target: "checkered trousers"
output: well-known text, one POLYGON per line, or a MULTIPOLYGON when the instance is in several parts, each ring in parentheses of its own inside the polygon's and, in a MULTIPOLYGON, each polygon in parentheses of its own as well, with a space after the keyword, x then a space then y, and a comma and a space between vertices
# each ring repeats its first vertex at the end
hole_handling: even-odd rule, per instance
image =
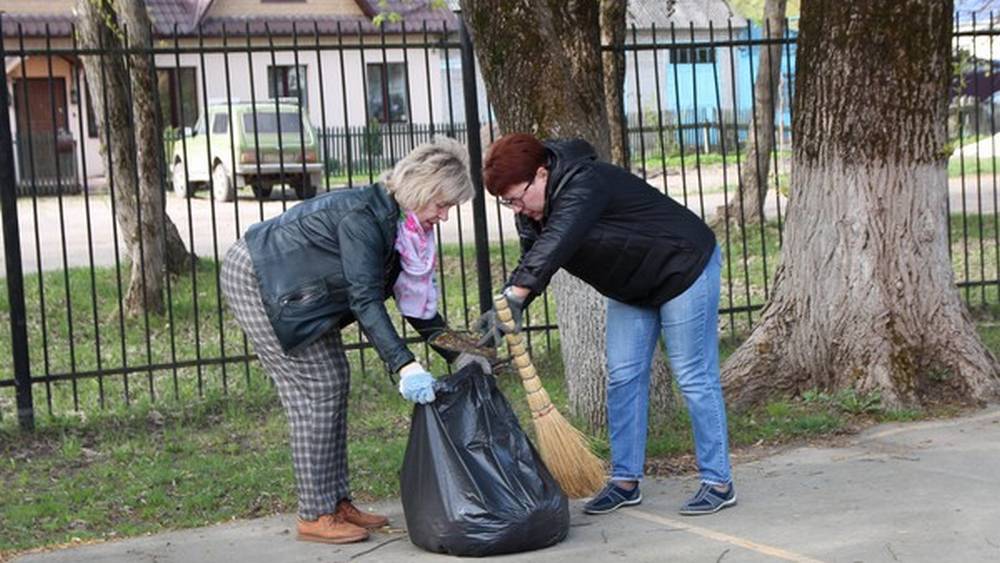
POLYGON ((299 517, 310 520, 334 511, 338 501, 349 496, 346 437, 347 429, 347 403, 349 391, 349 367, 338 330, 331 330, 314 343, 294 354, 287 354, 283 351, 264 310, 257 280, 245 242, 241 238, 226 254, 221 270, 221 287, 230 308, 241 327, 251 341, 262 364, 275 383, 289 422, 292 454, 299 504, 299 517))

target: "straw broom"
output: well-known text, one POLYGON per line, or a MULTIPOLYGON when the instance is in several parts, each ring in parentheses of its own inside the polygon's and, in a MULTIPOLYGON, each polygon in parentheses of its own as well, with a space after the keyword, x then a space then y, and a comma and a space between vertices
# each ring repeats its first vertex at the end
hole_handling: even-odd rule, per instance
MULTIPOLYGON (((545 464, 565 493, 574 499, 593 495, 605 483, 605 471, 603 462, 590 450, 585 436, 565 419, 552 403, 540 380, 525 347, 523 335, 518 332, 510 332, 505 336, 509 351, 525 389, 535 429, 540 454, 545 464)), ((495 308, 498 320, 510 329, 513 325, 513 318, 505 297, 500 296, 495 299, 495 308)))

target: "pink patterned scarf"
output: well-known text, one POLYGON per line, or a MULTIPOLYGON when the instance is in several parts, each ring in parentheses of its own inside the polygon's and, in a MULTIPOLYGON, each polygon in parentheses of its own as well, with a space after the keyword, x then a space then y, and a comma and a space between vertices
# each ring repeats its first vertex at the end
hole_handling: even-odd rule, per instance
POLYGON ((407 211, 404 218, 397 223, 397 233, 395 249, 400 254, 402 270, 393 287, 395 298, 400 311, 406 316, 423 319, 431 319, 437 313, 437 295, 434 272, 436 261, 436 249, 433 238, 433 228, 426 231, 422 228, 415 213, 407 211))

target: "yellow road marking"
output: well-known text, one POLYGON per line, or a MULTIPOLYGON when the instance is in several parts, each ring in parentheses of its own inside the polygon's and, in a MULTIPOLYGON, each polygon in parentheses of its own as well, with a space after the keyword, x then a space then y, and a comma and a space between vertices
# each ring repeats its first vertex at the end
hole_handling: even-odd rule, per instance
POLYGON ((620 512, 623 514, 679 530, 695 534, 711 540, 730 544, 773 557, 801 563, 822 563, 821 561, 810 557, 783 549, 759 543, 743 538, 704 528, 634 508, 630 508, 620 512))

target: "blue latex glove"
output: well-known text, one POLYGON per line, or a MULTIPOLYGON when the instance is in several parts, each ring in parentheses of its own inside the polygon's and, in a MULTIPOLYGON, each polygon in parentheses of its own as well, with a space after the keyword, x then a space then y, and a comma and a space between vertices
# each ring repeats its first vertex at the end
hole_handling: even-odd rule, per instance
POLYGON ((399 391, 404 398, 415 403, 425 404, 433 402, 435 399, 434 387, 435 378, 429 373, 417 362, 412 362, 400 370, 399 391))

